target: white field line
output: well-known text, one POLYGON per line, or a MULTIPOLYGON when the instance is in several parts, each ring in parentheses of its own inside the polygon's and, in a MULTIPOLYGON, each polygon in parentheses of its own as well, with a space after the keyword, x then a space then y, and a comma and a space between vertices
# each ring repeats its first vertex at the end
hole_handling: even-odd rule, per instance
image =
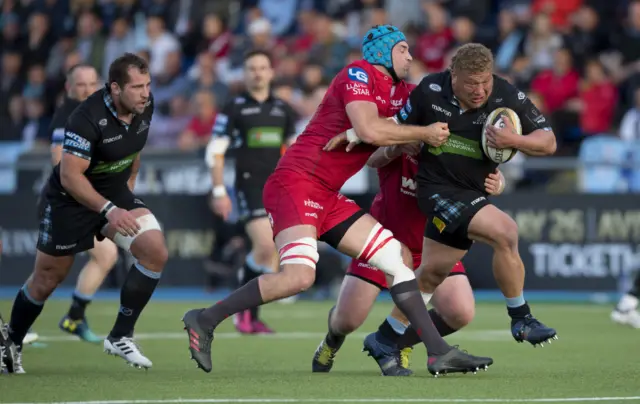
POLYGON ((186 399, 132 400, 107 400, 85 401, 63 402, 36 402, 14 403, 0 403, 1 404, 176 404, 183 403, 187 404, 246 403, 359 403, 396 403, 400 402, 405 403, 551 403, 584 402, 640 401, 640 396, 629 396, 627 397, 580 397, 558 398, 543 398, 515 399, 504 398, 466 399, 462 398, 458 399, 452 398, 443 399, 433 398, 371 398, 367 399, 361 398, 346 399, 310 398, 306 399, 284 398, 232 398, 186 399))
MULTIPOLYGON (((508 330, 480 330, 476 331, 464 331, 454 336, 459 339, 481 341, 499 341, 511 338, 508 330)), ((260 335, 253 335, 249 338, 284 339, 311 339, 322 338, 327 334, 320 332, 278 332, 274 334, 260 335)), ((173 340, 185 338, 185 332, 155 332, 153 333, 140 333, 133 336, 137 340, 173 340)), ((67 342, 80 341, 78 337, 67 335, 40 335, 37 342, 67 342)), ((234 332, 220 332, 215 334, 215 339, 226 339, 247 338, 247 336, 234 332)), ((363 332, 350 333, 350 337, 361 338, 366 337, 369 333, 363 332)))

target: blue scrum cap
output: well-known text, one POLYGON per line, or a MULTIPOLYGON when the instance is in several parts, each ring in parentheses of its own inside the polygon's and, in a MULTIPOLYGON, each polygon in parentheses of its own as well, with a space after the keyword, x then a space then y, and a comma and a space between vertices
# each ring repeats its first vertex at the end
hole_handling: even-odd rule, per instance
POLYGON ((379 25, 370 29, 364 36, 362 44, 362 52, 364 60, 375 65, 381 65, 389 69, 393 69, 392 52, 393 47, 398 43, 402 41, 406 41, 406 37, 397 27, 390 25, 379 25))

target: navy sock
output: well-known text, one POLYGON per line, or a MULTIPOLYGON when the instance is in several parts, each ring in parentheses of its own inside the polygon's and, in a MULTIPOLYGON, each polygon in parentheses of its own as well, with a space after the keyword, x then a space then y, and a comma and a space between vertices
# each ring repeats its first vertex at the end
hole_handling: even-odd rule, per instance
MULTIPOLYGON (((256 271, 250 263, 248 257, 243 266, 243 275, 241 279, 240 286, 244 286, 245 285, 254 279, 258 278, 261 274, 261 272, 256 271)), ((257 320, 259 312, 259 306, 249 308, 251 320, 257 320)))
POLYGON ((114 338, 129 337, 133 335, 135 325, 141 313, 146 305, 149 301, 160 279, 161 273, 153 272, 143 267, 139 264, 134 264, 130 269, 121 290, 120 300, 121 304, 114 326, 110 333, 110 337, 114 338))
POLYGON ((26 283, 19 291, 15 299, 11 314, 9 326, 9 335, 12 341, 17 345, 22 345, 23 339, 42 311, 44 306, 44 302, 38 301, 32 298, 28 293, 26 283))
POLYGON ((68 317, 74 321, 81 320, 85 319, 85 313, 87 305, 91 302, 91 298, 82 295, 74 291, 72 298, 72 303, 69 309, 68 313, 68 317))
POLYGON ((530 308, 526 302, 524 304, 518 307, 507 307, 508 313, 509 315, 512 319, 512 323, 517 321, 523 319, 526 315, 531 314, 530 308))

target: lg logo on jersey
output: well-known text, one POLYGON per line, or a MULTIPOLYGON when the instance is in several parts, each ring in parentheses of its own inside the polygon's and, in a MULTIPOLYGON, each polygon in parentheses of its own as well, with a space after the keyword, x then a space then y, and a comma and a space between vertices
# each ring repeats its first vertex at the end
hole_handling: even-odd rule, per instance
POLYGON ((368 75, 363 69, 356 67, 352 68, 348 68, 348 75, 351 80, 358 81, 363 83, 368 84, 368 75))

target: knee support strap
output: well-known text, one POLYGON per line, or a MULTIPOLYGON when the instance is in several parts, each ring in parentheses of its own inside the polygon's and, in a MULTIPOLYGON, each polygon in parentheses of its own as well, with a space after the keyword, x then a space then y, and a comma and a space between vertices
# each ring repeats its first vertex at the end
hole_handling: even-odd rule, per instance
POLYGON ((319 256, 317 249, 317 242, 314 238, 306 237, 286 244, 279 250, 280 260, 280 265, 295 264, 300 264, 309 266, 315 269, 319 256))
POLYGON ((393 234, 389 230, 385 229, 378 222, 373 228, 368 237, 365 246, 360 254, 358 258, 367 262, 393 277, 393 281, 392 286, 402 282, 409 281, 416 278, 413 271, 404 264, 402 257, 402 248, 400 242, 393 238, 393 234))
MULTIPOLYGON (((151 230, 157 230, 162 231, 161 227, 159 223, 153 214, 148 214, 138 217, 136 220, 140 226, 140 229, 134 237, 121 235, 118 231, 115 235, 113 239, 114 243, 121 248, 129 252, 132 244, 136 238, 145 232, 151 230)), ((106 229, 108 225, 103 228, 102 233, 105 234, 106 229)))

